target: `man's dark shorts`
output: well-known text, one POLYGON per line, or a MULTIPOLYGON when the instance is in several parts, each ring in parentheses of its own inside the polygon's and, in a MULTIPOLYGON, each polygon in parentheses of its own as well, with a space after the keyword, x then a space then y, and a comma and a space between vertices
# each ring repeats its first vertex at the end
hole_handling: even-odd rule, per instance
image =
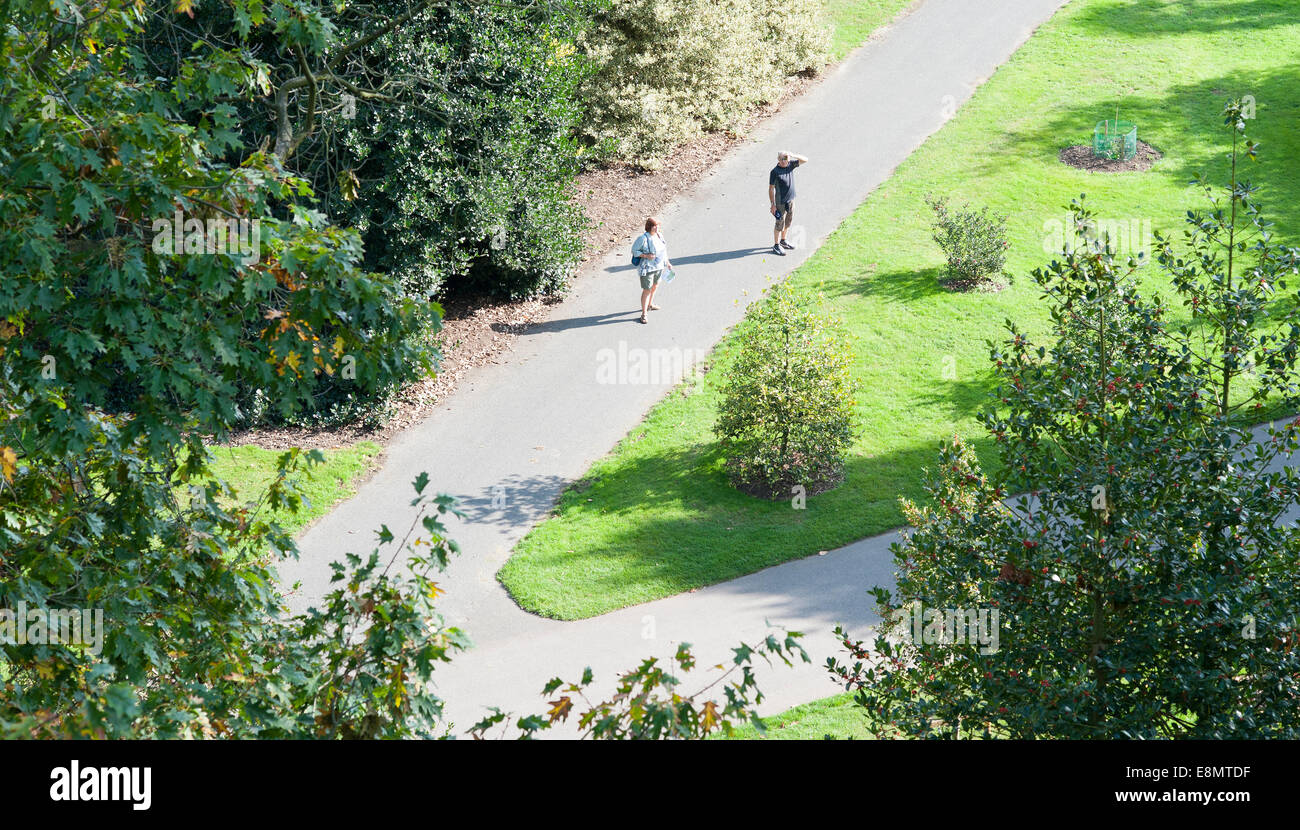
POLYGON ((780 231, 787 229, 791 226, 793 211, 793 200, 782 204, 778 204, 777 208, 782 214, 780 218, 776 219, 775 226, 775 230, 780 231))

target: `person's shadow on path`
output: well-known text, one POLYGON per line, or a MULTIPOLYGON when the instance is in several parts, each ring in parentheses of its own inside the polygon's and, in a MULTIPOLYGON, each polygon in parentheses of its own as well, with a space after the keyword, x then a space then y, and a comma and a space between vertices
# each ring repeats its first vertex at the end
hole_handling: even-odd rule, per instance
MULTIPOLYGON (((770 251, 770 246, 764 247, 740 249, 681 257, 674 256, 670 258, 674 266, 701 264, 711 264, 770 251)), ((637 267, 629 263, 605 268, 608 274, 634 270, 637 267)))
POLYGON ((552 320, 529 326, 519 334, 530 335, 562 331, 570 329, 627 322, 636 322, 640 315, 640 308, 634 310, 601 315, 593 315, 566 319, 552 320))
MULTIPOLYGON (((640 315, 640 308, 631 311, 554 320, 530 326, 520 334, 528 335, 562 331, 570 329, 625 322, 638 322, 640 315)), ((765 247, 759 247, 678 257, 672 257, 673 266, 692 265, 705 265, 765 252, 771 249, 765 247)), ((629 263, 605 268, 607 273, 617 273, 635 270, 636 266, 629 263)))

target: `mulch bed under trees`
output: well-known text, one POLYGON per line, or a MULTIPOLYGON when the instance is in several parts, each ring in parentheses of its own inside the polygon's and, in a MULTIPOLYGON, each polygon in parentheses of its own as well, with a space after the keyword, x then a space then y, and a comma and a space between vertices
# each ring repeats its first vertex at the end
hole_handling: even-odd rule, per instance
POLYGON ((975 280, 950 278, 945 277, 938 280, 940 286, 946 290, 955 293, 997 293, 1008 287, 1009 283, 1006 279, 998 277, 986 277, 975 280))

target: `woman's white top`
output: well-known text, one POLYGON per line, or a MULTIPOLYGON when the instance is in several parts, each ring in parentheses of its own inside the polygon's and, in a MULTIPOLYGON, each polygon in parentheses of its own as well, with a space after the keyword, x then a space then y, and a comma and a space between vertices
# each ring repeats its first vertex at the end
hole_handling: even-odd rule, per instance
POLYGON ((642 275, 663 269, 668 259, 667 246, 665 241, 661 235, 657 233, 651 234, 647 232, 641 235, 634 246, 634 252, 644 255, 638 260, 638 274, 642 275))

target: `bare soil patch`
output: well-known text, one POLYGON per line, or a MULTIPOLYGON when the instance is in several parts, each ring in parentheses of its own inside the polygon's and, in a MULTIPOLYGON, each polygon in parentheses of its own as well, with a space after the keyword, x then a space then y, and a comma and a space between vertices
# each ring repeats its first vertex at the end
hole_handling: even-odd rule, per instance
POLYGON ((1145 142, 1138 140, 1135 157, 1127 160, 1098 158, 1093 153, 1090 145, 1075 145, 1060 150, 1059 161, 1073 167, 1091 172, 1131 172, 1148 170, 1163 154, 1145 142))
POLYGON ((1005 278, 994 277, 975 280, 940 278, 939 285, 946 290, 955 293, 997 293, 1008 287, 1009 283, 1005 278))
MULTIPOLYGON (((733 482, 733 486, 738 490, 752 496, 771 501, 789 500, 793 494, 790 486, 780 486, 774 487, 764 482, 733 482)), ((844 471, 840 470, 837 474, 829 478, 816 481, 805 485, 805 496, 817 495, 834 489, 845 481, 844 471)))

